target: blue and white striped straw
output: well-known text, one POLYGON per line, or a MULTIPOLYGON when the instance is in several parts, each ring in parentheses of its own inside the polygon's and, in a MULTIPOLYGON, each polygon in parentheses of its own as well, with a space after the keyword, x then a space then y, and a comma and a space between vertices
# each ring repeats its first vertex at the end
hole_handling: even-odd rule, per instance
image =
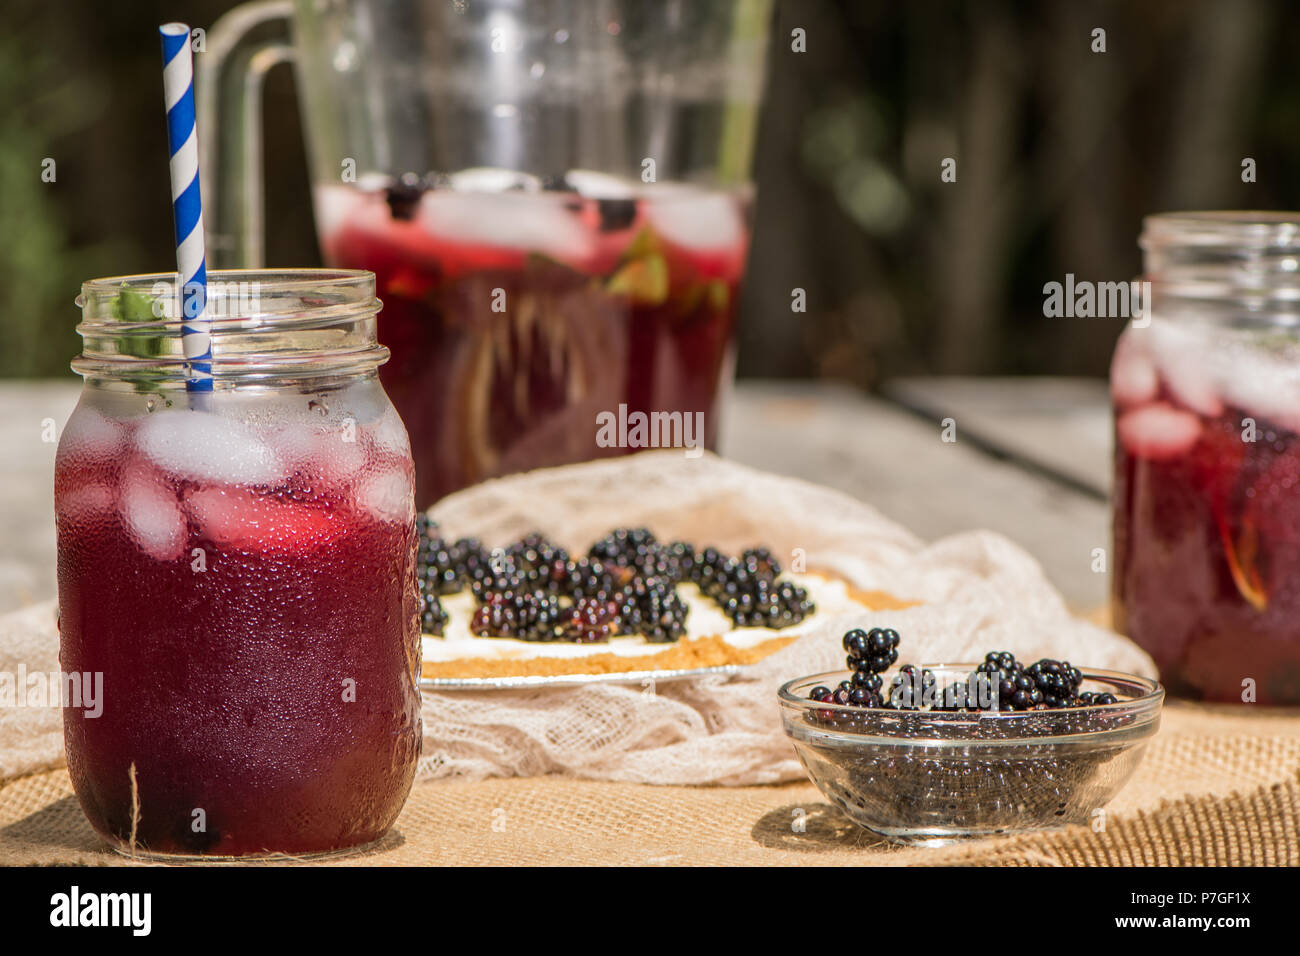
POLYGON ((205 248, 200 189, 193 84, 193 70, 189 25, 168 22, 160 27, 164 66, 163 74, 170 156, 170 172, 178 269, 182 284, 182 346, 188 364, 187 391, 208 392, 212 390, 210 323, 207 308, 205 248))

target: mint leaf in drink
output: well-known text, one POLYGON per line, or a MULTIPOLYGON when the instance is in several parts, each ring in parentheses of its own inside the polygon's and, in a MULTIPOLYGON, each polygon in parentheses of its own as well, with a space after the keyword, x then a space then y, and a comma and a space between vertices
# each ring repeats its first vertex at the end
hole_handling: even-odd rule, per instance
MULTIPOLYGON (((154 311, 155 300, 150 296, 130 288, 124 282, 111 307, 112 317, 119 321, 135 323, 152 323, 160 320, 154 311)), ((163 337, 152 335, 127 335, 120 338, 120 346, 123 353, 134 357, 148 358, 160 355, 163 349, 163 337)))
POLYGON ((606 281, 606 291, 613 294, 626 296, 638 304, 659 305, 666 301, 669 291, 668 267, 665 258, 659 254, 648 254, 643 257, 627 261, 606 281))
POLYGON ((641 228, 626 249, 622 258, 624 263, 661 255, 661 245, 659 237, 647 226, 641 228))

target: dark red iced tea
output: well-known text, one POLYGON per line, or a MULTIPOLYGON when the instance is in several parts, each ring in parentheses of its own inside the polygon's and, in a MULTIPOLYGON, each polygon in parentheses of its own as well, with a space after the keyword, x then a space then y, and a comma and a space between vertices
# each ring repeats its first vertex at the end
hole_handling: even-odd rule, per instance
POLYGON ((103 674, 103 715, 64 710, 69 770, 84 809, 95 829, 115 845, 166 854, 243 855, 267 852, 312 853, 361 844, 381 836, 397 816, 413 779, 420 743, 410 459, 392 409, 378 424, 357 424, 349 442, 335 423, 282 420, 275 414, 254 425, 220 415, 174 408, 122 418, 99 408, 90 389, 60 442, 56 472, 62 669, 103 674))
POLYGON ((372 270, 383 303, 378 336, 393 354, 380 376, 410 433, 416 465, 417 506, 424 507, 450 492, 494 475, 640 450, 636 447, 607 447, 598 441, 597 414, 625 411, 703 413, 705 448, 716 442, 717 404, 731 373, 733 326, 749 236, 745 206, 736 195, 670 184, 630 190, 597 175, 577 173, 555 190, 533 184, 497 191, 403 185, 365 190, 336 185, 317 189, 317 212, 325 257, 331 265, 372 270))
POLYGON ((1211 701, 1300 704, 1300 436, 1279 419, 1300 409, 1286 394, 1295 385, 1284 374, 1271 381, 1263 358, 1247 364, 1220 389, 1213 375, 1188 365, 1188 350, 1155 350, 1154 330, 1129 330, 1117 351, 1111 382, 1117 411, 1114 501, 1114 606, 1116 627, 1142 645, 1157 661, 1163 682, 1173 693, 1211 701))

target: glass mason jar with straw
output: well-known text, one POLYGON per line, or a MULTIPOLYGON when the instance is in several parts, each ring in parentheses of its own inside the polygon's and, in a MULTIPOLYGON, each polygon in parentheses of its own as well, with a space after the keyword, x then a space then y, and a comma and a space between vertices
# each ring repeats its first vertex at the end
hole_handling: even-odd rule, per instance
MULTIPOLYGON (((102 680, 97 707, 64 707, 65 742, 72 784, 92 825, 113 847, 132 854, 230 857, 331 852, 375 841, 391 827, 409 792, 420 750, 419 647, 412 462, 406 432, 376 375, 389 353, 377 343, 374 275, 364 272, 314 270, 211 273, 186 269, 183 234, 180 273, 91 280, 81 293, 83 351, 72 367, 86 379, 82 396, 60 439, 55 477, 62 670, 102 680), (202 275, 203 306, 195 311, 193 275, 202 275)), ((181 100, 168 93, 169 116, 181 100)))

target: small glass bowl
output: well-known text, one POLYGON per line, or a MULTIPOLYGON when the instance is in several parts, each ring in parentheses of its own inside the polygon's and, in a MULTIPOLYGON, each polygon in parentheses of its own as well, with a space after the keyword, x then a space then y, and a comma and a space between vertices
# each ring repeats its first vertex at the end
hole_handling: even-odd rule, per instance
MULTIPOLYGON (((1082 690, 1114 694, 1118 703, 1076 708, 1021 712, 951 712, 866 709, 810 701, 808 691, 820 685, 834 689, 850 673, 832 672, 799 678, 783 685, 779 692, 784 727, 813 783, 855 822, 899 844, 940 845, 967 838, 1088 823, 1131 777, 1159 723, 1164 690, 1156 681, 1128 674, 1098 670, 1083 672, 1082 690)), ((930 665, 940 688, 969 677, 976 664, 930 665)))

